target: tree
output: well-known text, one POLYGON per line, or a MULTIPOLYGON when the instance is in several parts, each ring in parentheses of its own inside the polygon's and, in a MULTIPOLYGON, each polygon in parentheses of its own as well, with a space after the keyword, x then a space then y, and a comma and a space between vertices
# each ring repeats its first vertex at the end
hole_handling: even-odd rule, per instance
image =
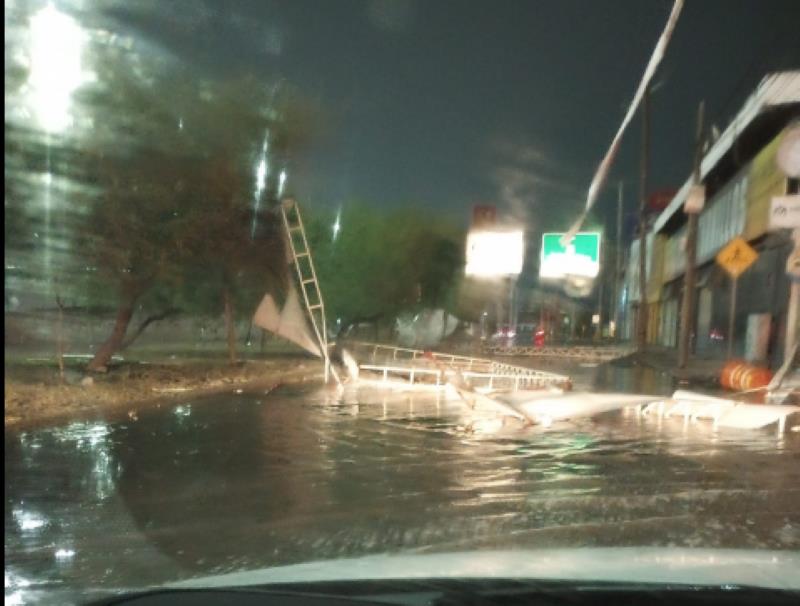
MULTIPOLYGON (((267 92, 254 78, 232 78, 225 81, 195 81, 158 65, 147 65, 126 55, 113 53, 98 65, 98 85, 83 97, 102 125, 92 135, 90 146, 95 169, 92 174, 102 194, 89 201, 88 221, 81 249, 97 265, 106 284, 114 286, 118 302, 114 327, 89 364, 89 370, 101 370, 124 342, 135 308, 150 300, 160 302, 155 317, 162 317, 198 279, 215 285, 201 291, 220 295, 225 312, 231 360, 235 360, 234 295, 236 282, 259 264, 264 275, 275 274, 267 266, 282 263, 282 256, 274 254, 274 242, 253 236, 250 230, 254 182, 253 168, 264 138, 282 130, 281 116, 267 104, 267 92)), ((214 297, 193 301, 193 310, 216 310, 214 297)), ((283 134, 284 146, 292 138, 283 134)))
POLYGON ((341 229, 334 239, 332 230, 333 218, 330 213, 316 212, 307 219, 309 236, 317 265, 319 278, 330 319, 338 320, 342 333, 351 326, 363 322, 392 326, 399 313, 425 308, 454 305, 454 296, 463 264, 460 241, 463 237, 458 230, 429 216, 424 219, 415 211, 380 212, 368 206, 353 204, 346 208, 340 218, 341 229))
POLYGON ((202 267, 202 272, 192 271, 191 275, 202 278, 206 292, 215 292, 220 296, 198 301, 195 310, 214 313, 222 303, 230 362, 236 362, 235 322, 238 308, 254 309, 265 290, 280 290, 286 278, 286 267, 279 218, 269 209, 277 204, 279 181, 276 177, 290 159, 308 141, 311 119, 305 120, 306 107, 291 90, 285 89, 281 98, 276 100, 274 90, 268 91, 253 78, 238 78, 207 86, 203 104, 194 104, 185 113, 185 124, 203 133, 204 169, 199 179, 203 184, 203 194, 196 197, 202 219, 195 234, 198 252, 194 260, 195 267, 202 267), (264 167, 263 182, 257 182, 255 167, 258 163, 264 167), (245 98, 252 105, 252 109, 242 109, 245 98))
POLYGON ((112 332, 96 352, 89 366, 89 370, 98 370, 106 366, 111 357, 122 345, 137 303, 157 284, 171 286, 180 281, 182 263, 193 253, 190 240, 195 219, 194 198, 186 180, 189 169, 185 160, 151 152, 149 156, 137 158, 135 162, 122 163, 111 161, 101 162, 106 181, 103 192, 91 207, 84 233, 82 249, 99 271, 104 284, 114 285, 118 300, 115 322, 112 332))
POLYGON ((235 324, 237 307, 253 309, 266 289, 274 290, 285 278, 285 258, 277 216, 270 212, 262 211, 255 218, 243 195, 242 182, 237 177, 232 163, 223 161, 209 167, 205 177, 206 195, 198 199, 203 219, 195 233, 197 254, 188 270, 187 284, 191 294, 183 299, 189 303, 188 307, 199 313, 216 313, 222 307, 230 363, 237 362, 235 324))

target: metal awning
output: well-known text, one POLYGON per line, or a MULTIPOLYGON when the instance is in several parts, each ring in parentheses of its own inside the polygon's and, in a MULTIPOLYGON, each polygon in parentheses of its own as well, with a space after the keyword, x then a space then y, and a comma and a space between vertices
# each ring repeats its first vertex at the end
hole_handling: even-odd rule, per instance
MULTIPOLYGON (((800 70, 776 73, 765 77, 754 92, 748 99, 736 117, 709 149, 702 159, 700 168, 701 180, 706 177, 732 147, 739 136, 755 118, 767 108, 800 102, 800 70)), ((681 210, 693 182, 691 175, 657 219, 653 228, 654 233, 660 232, 674 215, 681 210)))

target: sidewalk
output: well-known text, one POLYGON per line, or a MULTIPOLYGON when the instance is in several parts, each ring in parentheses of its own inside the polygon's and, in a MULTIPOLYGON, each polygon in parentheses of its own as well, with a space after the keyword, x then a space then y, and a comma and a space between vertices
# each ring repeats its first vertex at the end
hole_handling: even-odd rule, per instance
POLYGON ((669 348, 658 348, 650 346, 644 353, 636 352, 624 359, 637 364, 647 366, 661 371, 670 373, 677 381, 688 385, 695 384, 706 386, 719 387, 719 380, 721 372, 727 360, 715 358, 692 357, 686 367, 682 369, 678 368, 677 350, 669 348))

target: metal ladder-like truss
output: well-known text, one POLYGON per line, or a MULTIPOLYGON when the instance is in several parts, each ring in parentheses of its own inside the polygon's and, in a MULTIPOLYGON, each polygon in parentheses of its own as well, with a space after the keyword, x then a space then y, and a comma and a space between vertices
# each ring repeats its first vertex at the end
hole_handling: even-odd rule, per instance
POLYGON ((311 253, 306 236, 298 204, 294 200, 288 199, 281 203, 280 208, 285 234, 291 258, 296 270, 298 281, 307 313, 310 319, 324 363, 326 384, 331 374, 336 382, 342 384, 338 374, 330 361, 328 346, 326 321, 324 303, 318 281, 311 253))
POLYGON ((412 349, 389 345, 356 341, 351 341, 346 345, 358 359, 368 363, 359 363, 359 369, 371 374, 380 382, 394 381, 404 383, 409 387, 445 387, 447 382, 445 370, 458 370, 463 378, 475 387, 516 391, 522 389, 540 389, 550 387, 571 388, 570 376, 524 367, 516 366, 488 359, 412 349))

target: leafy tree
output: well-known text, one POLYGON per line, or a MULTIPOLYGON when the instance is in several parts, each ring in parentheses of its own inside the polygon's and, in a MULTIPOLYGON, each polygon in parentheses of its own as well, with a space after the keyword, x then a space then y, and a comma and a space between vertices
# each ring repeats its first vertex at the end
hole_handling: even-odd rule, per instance
POLYGON ((246 189, 241 187, 242 180, 237 178, 233 163, 223 162, 210 167, 206 177, 206 195, 199 199, 203 221, 197 228, 195 248, 198 252, 189 268, 187 284, 191 294, 184 298, 189 308, 203 314, 224 312, 229 359, 232 363, 236 361, 236 345, 235 324, 237 308, 254 309, 266 289, 274 290, 285 278, 285 258, 277 216, 270 212, 261 212, 254 218, 244 193, 246 189))
POLYGON ((413 211, 399 211, 384 213, 365 205, 352 204, 346 208, 340 218, 341 230, 333 237, 333 215, 325 212, 314 213, 307 221, 309 235, 316 262, 329 319, 339 319, 341 332, 360 322, 391 325, 400 313, 427 307, 452 307, 463 260, 461 254, 463 236, 455 229, 443 222, 424 217, 413 211))
POLYGON ((83 98, 102 124, 92 136, 90 146, 100 195, 89 202, 88 220, 81 250, 96 264, 106 284, 113 285, 118 300, 115 326, 88 366, 92 370, 104 368, 115 351, 122 347, 136 306, 157 302, 160 309, 153 317, 163 317, 179 303, 191 302, 192 311, 214 312, 224 307, 231 359, 235 361, 234 302, 237 282, 253 279, 253 271, 265 276, 278 274, 283 261, 274 238, 256 238, 250 229, 254 183, 253 168, 266 135, 281 141, 285 148, 292 140, 275 109, 269 106, 267 92, 254 78, 234 78, 224 81, 196 81, 162 66, 141 64, 135 56, 113 54, 98 65, 98 85, 83 98), (185 295, 191 290, 219 295, 200 298, 185 295))

